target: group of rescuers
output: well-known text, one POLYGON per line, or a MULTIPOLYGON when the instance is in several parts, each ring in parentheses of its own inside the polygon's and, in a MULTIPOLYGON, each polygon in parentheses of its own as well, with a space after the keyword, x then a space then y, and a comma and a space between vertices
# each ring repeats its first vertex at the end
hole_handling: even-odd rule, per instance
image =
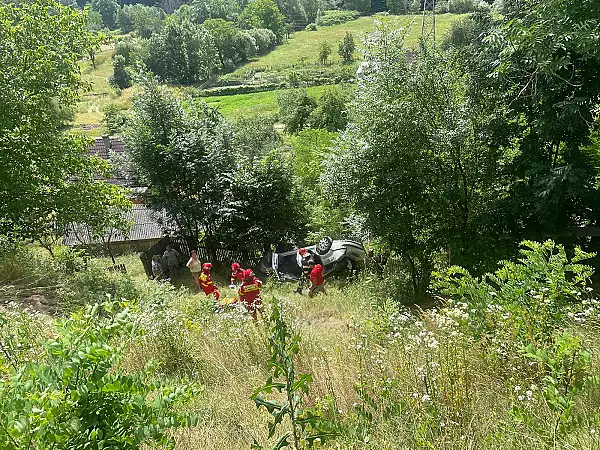
MULTIPOLYGON (((231 282, 229 287, 233 289, 237 288, 240 302, 256 321, 258 312, 262 306, 261 289, 262 283, 255 275, 252 269, 244 269, 235 261, 231 266, 231 282)), ((302 294, 306 283, 310 281, 308 292, 309 298, 319 293, 326 293, 324 285, 324 271, 323 266, 315 261, 310 253, 304 248, 300 248, 297 253, 297 260, 302 272, 298 287, 294 292, 302 294)), ((213 280, 211 273, 212 263, 201 263, 195 250, 191 250, 191 257, 186 265, 189 269, 195 282, 206 296, 214 296, 216 301, 220 301, 221 295, 213 280)), ((165 252, 164 258, 171 271, 170 257, 174 264, 178 264, 179 256, 178 252, 169 246, 165 252)))

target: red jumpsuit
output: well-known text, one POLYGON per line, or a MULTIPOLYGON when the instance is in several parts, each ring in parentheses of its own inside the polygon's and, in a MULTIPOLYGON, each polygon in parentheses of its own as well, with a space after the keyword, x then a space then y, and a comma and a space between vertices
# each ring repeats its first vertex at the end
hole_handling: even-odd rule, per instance
POLYGON ((242 268, 238 268, 236 271, 232 271, 231 278, 231 285, 234 285, 236 281, 243 282, 244 278, 244 271, 242 268))
POLYGON ((262 286, 262 282, 257 278, 255 277, 251 279, 244 281, 239 290, 240 301, 244 303, 247 309, 256 317, 256 313, 257 309, 261 304, 260 293, 260 289, 262 286))
POLYGON ((209 271, 203 270, 199 277, 199 284, 203 291, 207 296, 213 294, 219 301, 220 294, 216 287, 213 283, 212 277, 209 271))

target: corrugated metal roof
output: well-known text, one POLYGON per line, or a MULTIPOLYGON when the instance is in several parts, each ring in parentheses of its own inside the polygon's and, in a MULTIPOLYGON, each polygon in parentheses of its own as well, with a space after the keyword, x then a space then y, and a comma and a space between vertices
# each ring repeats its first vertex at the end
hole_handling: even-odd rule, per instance
MULTIPOLYGON (((161 238, 164 234, 162 223, 166 222, 166 216, 164 212, 160 213, 142 205, 134 205, 133 208, 126 213, 126 219, 134 224, 130 230, 126 235, 118 232, 111 237, 110 241, 115 243, 119 242, 136 241, 161 238)), ((70 246, 78 245, 97 244, 102 241, 93 241, 86 231, 85 225, 74 225, 75 229, 70 229, 64 238, 64 244, 70 246)), ((107 234, 106 238, 110 237, 107 234)))

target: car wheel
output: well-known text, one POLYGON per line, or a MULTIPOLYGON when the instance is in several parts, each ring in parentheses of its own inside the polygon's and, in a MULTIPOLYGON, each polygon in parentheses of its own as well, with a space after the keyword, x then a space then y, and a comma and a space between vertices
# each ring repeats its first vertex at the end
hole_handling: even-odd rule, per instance
POLYGON ((316 253, 320 255, 325 255, 331 248, 333 241, 331 238, 326 236, 322 238, 319 242, 316 247, 316 253))

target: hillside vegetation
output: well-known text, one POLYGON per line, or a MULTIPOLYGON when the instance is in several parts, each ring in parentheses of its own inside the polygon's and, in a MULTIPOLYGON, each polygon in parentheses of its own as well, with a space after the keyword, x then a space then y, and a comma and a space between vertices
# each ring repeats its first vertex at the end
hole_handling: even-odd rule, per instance
MULTIPOLYGON (((357 60, 361 59, 362 40, 366 37, 366 34, 374 31, 377 23, 387 24, 391 29, 406 30, 406 36, 404 43, 407 49, 416 49, 421 35, 421 15, 406 15, 400 16, 382 15, 362 17, 343 24, 327 27, 318 27, 316 31, 302 31, 292 34, 290 38, 270 52, 243 65, 230 74, 224 75, 224 79, 241 79, 246 78, 248 72, 275 72, 294 66, 299 68, 318 65, 319 46, 323 42, 329 43, 332 47, 333 52, 330 58, 330 63, 334 65, 342 64, 344 60, 337 54, 337 46, 348 32, 353 34, 357 44, 357 50, 354 55, 357 60)), ((437 15, 437 32, 440 40, 446 35, 452 23, 462 16, 451 14, 437 15)))
MULTIPOLYGON (((354 57, 357 62, 361 60, 362 39, 369 33, 373 31, 377 22, 388 24, 391 29, 406 29, 406 49, 416 48, 420 34, 420 15, 403 16, 388 15, 363 17, 343 24, 329 27, 318 27, 316 31, 302 31, 294 33, 285 42, 266 54, 255 58, 239 67, 234 72, 220 76, 221 82, 265 83, 271 80, 279 83, 288 81, 290 72, 305 70, 309 72, 304 78, 330 77, 332 73, 341 72, 344 77, 352 77, 357 67, 357 63, 345 65, 337 52, 337 46, 347 32, 351 32, 354 36, 357 46, 354 57), (318 62, 319 45, 324 42, 331 44, 333 52, 327 65, 318 62)), ((81 63, 83 80, 90 84, 91 89, 85 92, 77 107, 74 128, 79 130, 83 125, 85 133, 93 136, 103 134, 101 124, 105 107, 111 103, 124 110, 131 107, 132 88, 118 92, 108 84, 108 79, 112 72, 112 58, 114 51, 112 47, 104 47, 96 56, 96 69, 89 60, 81 63)), ((277 91, 261 93, 247 94, 204 98, 208 103, 215 106, 226 116, 261 114, 277 114, 277 91)), ((447 33, 452 23, 461 16, 450 14, 438 15, 437 24, 437 32, 440 39, 447 33)), ((321 93, 322 88, 309 88, 311 94, 321 93)), ((191 91, 183 88, 181 92, 191 91)))

